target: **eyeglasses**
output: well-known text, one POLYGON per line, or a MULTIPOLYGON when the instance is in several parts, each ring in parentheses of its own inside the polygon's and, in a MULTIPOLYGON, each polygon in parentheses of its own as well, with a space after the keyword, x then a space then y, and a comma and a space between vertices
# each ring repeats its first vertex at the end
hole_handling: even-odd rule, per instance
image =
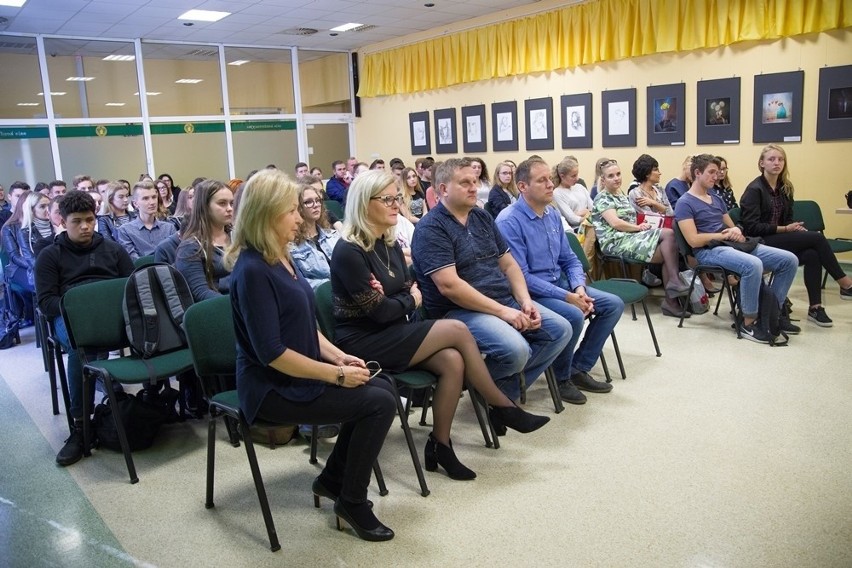
POLYGON ((303 205, 306 207, 312 207, 317 206, 321 204, 321 201, 318 199, 307 199, 303 201, 303 205))
POLYGON ((612 165, 618 165, 618 164, 617 160, 608 160, 603 162, 602 162, 600 166, 601 169, 608 167, 612 165))
POLYGON ((382 196, 372 197, 371 200, 376 200, 380 201, 387 207, 391 207, 395 204, 400 206, 403 202, 403 197, 401 193, 399 193, 395 196, 391 196, 387 195, 382 196))
POLYGON ((370 379, 375 378, 380 372, 381 374, 382 369, 380 365, 377 361, 366 361, 366 367, 370 372, 370 379))

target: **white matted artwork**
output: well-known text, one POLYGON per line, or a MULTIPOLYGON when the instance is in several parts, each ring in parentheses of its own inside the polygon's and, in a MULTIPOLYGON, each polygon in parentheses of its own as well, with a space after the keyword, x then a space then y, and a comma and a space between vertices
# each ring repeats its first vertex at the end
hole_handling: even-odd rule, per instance
POLYGON ((547 128, 547 111, 544 109, 534 109, 529 111, 530 129, 530 139, 535 140, 540 140, 547 139, 548 135, 547 128))
POLYGON ((513 118, 512 113, 508 112, 503 113, 497 113, 497 141, 513 141, 513 118))
POLYGON ((630 132, 630 118, 629 105, 628 101, 616 101, 608 104, 608 134, 611 136, 628 135, 630 132))
POLYGON ((566 123, 565 132, 565 136, 569 138, 575 138, 584 137, 586 134, 586 129, 585 106, 570 106, 565 108, 565 117, 566 123))
POLYGON ((466 121, 467 141, 470 143, 482 143, 482 130, 481 117, 477 114, 472 116, 467 116, 466 121))
POLYGON ((418 147, 422 147, 427 145, 426 131, 426 125, 424 121, 414 121, 412 125, 414 137, 414 146, 418 147))
POLYGON ((451 119, 447 118, 440 118, 438 121, 438 144, 444 145, 453 143, 452 130, 452 123, 451 119))

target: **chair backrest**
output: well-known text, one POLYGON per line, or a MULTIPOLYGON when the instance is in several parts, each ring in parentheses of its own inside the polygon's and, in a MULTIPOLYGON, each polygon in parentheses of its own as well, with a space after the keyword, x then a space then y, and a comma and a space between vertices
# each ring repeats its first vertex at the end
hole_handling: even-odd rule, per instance
POLYGON ((679 253, 685 258, 688 257, 694 257, 694 254, 692 248, 686 240, 681 231, 679 227, 678 223, 674 222, 672 227, 673 229, 679 253))
POLYGON ((231 375, 236 373, 236 341, 230 296, 224 295, 193 304, 185 313, 183 324, 196 374, 200 377, 210 377, 216 375, 231 375))
POLYGON ((148 255, 137 258, 134 262, 134 268, 136 269, 157 263, 153 254, 152 255, 148 255))
POLYGON ((324 205, 326 210, 332 213, 336 216, 342 221, 344 217, 344 210, 342 206, 338 201, 329 199, 330 200, 324 200, 324 205))
POLYGON ((124 318, 122 308, 127 277, 94 282, 77 286, 68 290, 61 299, 61 309, 72 347, 76 349, 84 348, 88 349, 111 350, 121 349, 129 345, 126 335, 124 318))
POLYGON ((590 269, 590 264, 577 235, 571 231, 566 231, 566 237, 572 250, 581 262, 585 273, 588 273, 590 269))
POLYGON ((819 203, 809 200, 803 200, 801 201, 794 201, 792 213, 793 219, 795 221, 803 222, 806 228, 811 231, 817 231, 824 232, 825 226, 819 203))
POLYGON ((332 293, 331 282, 325 282, 315 289, 316 316, 320 332, 330 341, 334 341, 335 320, 333 314, 332 293))
POLYGON ((740 224, 741 216, 741 210, 739 207, 735 207, 728 211, 728 214, 731 218, 735 225, 740 224))
POLYGON ((496 218, 496 217, 491 207, 490 202, 486 201, 483 207, 483 208, 492 218, 496 218))

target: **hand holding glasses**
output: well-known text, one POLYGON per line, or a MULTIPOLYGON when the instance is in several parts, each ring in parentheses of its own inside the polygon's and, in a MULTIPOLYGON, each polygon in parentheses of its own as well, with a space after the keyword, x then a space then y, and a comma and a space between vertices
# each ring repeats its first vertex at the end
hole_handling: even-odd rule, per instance
POLYGON ((382 372, 382 369, 380 365, 377 361, 368 361, 366 364, 367 369, 370 373, 370 379, 375 378, 378 374, 382 372))

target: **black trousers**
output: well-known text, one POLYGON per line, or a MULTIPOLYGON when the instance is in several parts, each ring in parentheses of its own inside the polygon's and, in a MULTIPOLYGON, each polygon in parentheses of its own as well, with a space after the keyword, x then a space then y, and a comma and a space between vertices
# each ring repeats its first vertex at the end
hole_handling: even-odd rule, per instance
POLYGON ((821 293, 822 268, 826 269, 830 276, 835 280, 842 279, 845 275, 827 241, 822 233, 813 231, 796 231, 787 233, 778 233, 764 237, 765 244, 794 253, 799 259, 800 264, 804 266, 804 280, 808 295, 810 305, 822 304, 821 293))
POLYGON ((344 500, 356 503, 365 503, 373 467, 396 413, 396 405, 391 384, 383 378, 376 377, 363 386, 352 389, 329 386, 317 399, 307 402, 295 402, 287 400, 275 392, 269 392, 258 411, 258 418, 271 422, 318 425, 342 423, 340 434, 321 474, 329 489, 340 487, 340 495, 344 500))

